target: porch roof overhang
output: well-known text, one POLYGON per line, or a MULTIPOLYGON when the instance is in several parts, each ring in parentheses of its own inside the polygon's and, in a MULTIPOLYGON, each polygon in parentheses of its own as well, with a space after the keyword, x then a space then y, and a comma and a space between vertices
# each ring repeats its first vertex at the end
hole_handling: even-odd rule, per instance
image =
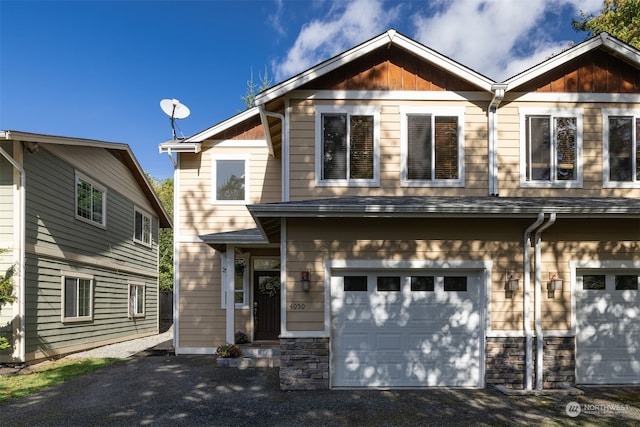
POLYGON ((561 198, 536 197, 532 198, 518 197, 408 197, 399 196, 395 197, 357 197, 335 198, 249 205, 249 210, 261 230, 268 239, 277 236, 282 218, 453 218, 492 218, 496 217, 511 218, 534 218, 540 213, 554 213, 560 218, 640 218, 640 199, 624 198, 581 198, 577 197, 561 198))
POLYGON ((198 237, 205 243, 219 251, 224 251, 227 245, 240 246, 257 246, 266 245, 270 243, 264 236, 261 230, 256 228, 233 231, 216 233, 201 235, 198 237))

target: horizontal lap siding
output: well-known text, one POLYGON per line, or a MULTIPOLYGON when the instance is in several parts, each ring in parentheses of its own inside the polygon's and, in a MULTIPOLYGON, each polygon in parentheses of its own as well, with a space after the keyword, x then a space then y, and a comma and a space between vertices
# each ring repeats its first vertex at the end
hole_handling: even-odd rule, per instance
MULTIPOLYGON (((0 249, 13 246, 14 235, 13 231, 14 211, 14 198, 16 186, 14 186, 14 167, 4 157, 0 155, 0 244, 0 249)), ((12 151, 12 147, 11 143, 3 142, 0 146, 11 155, 12 151)), ((4 269, 0 269, 0 275, 4 273, 4 269)), ((1 263, 0 267, 5 267, 1 263)))
POLYGON ((179 313, 179 347, 211 348, 223 344, 226 336, 225 322, 226 318, 226 310, 221 308, 221 286, 220 257, 213 249, 203 244, 180 244, 180 282, 178 307, 179 313))
MULTIPOLYGON (((106 228, 95 226, 75 218, 75 173, 73 167, 44 150, 27 157, 27 243, 46 250, 61 251, 65 256, 87 257, 125 267, 137 269, 151 276, 157 276, 158 218, 153 216, 152 233, 152 247, 134 243, 134 202, 126 198, 116 189, 107 186, 106 217, 106 228)), ((127 182, 130 186, 137 185, 134 180, 127 182)), ((114 157, 111 162, 116 162, 114 157)))
POLYGON ((230 205, 212 203, 212 154, 250 155, 250 203, 263 203, 281 201, 281 161, 270 156, 266 147, 244 147, 240 148, 224 147, 205 147, 201 153, 195 154, 181 154, 180 161, 180 207, 179 211, 180 230, 183 235, 197 235, 256 227, 255 223, 243 203, 230 205))
MULTIPOLYGON (((487 112, 473 103, 403 101, 399 106, 397 101, 369 101, 367 105, 380 107, 380 187, 365 187, 367 196, 388 196, 393 195, 412 196, 447 195, 451 196, 462 195, 486 195, 488 182, 486 159, 487 155, 487 112), (465 176, 465 188, 418 188, 402 187, 400 182, 401 170, 401 131, 400 112, 401 106, 424 106, 428 108, 451 107, 461 106, 465 108, 464 124, 465 176)), ((290 112, 290 178, 291 200, 308 200, 310 191, 314 191, 314 197, 339 197, 362 195, 363 187, 317 187, 315 183, 316 177, 315 167, 316 163, 315 118, 314 102, 307 100, 292 100, 290 112)), ((362 105, 362 101, 346 101, 345 105, 362 105)), ((328 101, 316 101, 317 105, 332 104, 328 101)))
POLYGON ((127 275, 117 271, 94 268, 86 265, 27 255, 26 264, 27 275, 26 304, 27 317, 26 324, 27 359, 39 358, 81 349, 158 333, 158 298, 156 281, 143 276, 127 275), (63 309, 61 271, 76 271, 80 273, 92 275, 94 279, 93 320, 85 322, 62 322, 60 317, 63 309), (128 286, 130 282, 145 283, 145 317, 135 318, 128 318, 128 286))
POLYGON ((504 294, 504 272, 515 265, 522 265, 522 233, 529 222, 522 220, 499 222, 484 220, 428 220, 406 219, 399 221, 380 219, 366 219, 314 220, 312 227, 307 220, 288 219, 287 224, 287 330, 324 330, 324 261, 334 259, 363 260, 475 260, 490 260, 494 262, 492 279, 492 302, 500 303, 491 313, 491 322, 503 322, 503 329, 518 329, 518 318, 504 294), (299 273, 308 269, 311 273, 311 286, 309 292, 303 292, 299 287, 299 273), (291 304, 305 304, 305 311, 290 310, 291 304))
POLYGON ((527 102, 510 102, 501 106, 498 112, 498 163, 499 195, 506 197, 566 197, 569 190, 571 197, 640 197, 640 189, 616 189, 603 187, 603 126, 602 109, 640 109, 640 104, 594 104, 527 102), (520 115, 520 108, 537 108, 548 109, 561 108, 572 109, 579 108, 583 109, 583 145, 582 149, 583 163, 583 184, 582 188, 563 189, 525 188, 520 187, 520 146, 521 142, 520 115))

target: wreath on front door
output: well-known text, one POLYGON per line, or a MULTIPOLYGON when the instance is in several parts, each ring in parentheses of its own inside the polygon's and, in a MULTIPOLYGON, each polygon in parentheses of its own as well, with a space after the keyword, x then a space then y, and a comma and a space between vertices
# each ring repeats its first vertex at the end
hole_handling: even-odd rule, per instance
POLYGON ((278 277, 264 277, 259 282, 259 289, 260 293, 266 295, 270 297, 277 295, 280 289, 280 281, 278 277))

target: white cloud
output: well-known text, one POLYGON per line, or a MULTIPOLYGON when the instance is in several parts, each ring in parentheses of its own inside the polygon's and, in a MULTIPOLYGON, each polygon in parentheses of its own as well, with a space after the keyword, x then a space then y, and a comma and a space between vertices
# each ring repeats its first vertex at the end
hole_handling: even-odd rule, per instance
POLYGON ((561 21, 548 19, 561 11, 572 10, 570 17, 562 16, 562 25, 569 28, 571 17, 578 17, 580 12, 597 14, 602 6, 602 0, 438 0, 402 3, 379 0, 356 0, 342 2, 337 1, 324 4, 329 10, 324 17, 312 21, 304 25, 285 58, 272 64, 276 81, 282 81, 391 28, 395 28, 433 49, 497 81, 503 80, 525 70, 568 47, 570 39, 552 39, 550 28, 561 21))
POLYGON ((280 63, 273 63, 276 81, 280 81, 317 64, 387 30, 389 25, 397 18, 400 8, 396 6, 384 9, 382 0, 355 0, 350 2, 337 2, 332 4, 325 18, 311 21, 303 26, 292 48, 288 51, 285 59, 280 63))

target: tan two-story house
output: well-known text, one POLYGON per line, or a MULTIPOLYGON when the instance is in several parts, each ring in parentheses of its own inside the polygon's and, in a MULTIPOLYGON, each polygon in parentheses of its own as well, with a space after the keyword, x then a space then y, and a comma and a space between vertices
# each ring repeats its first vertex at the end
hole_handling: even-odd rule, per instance
POLYGON ((281 349, 280 383, 283 389, 446 386, 480 388, 495 384, 528 389, 574 384, 626 384, 640 382, 640 199, 640 51, 603 33, 503 82, 496 82, 395 31, 391 30, 270 88, 256 96, 256 106, 187 139, 161 144, 160 151, 175 155, 175 307, 175 347, 177 354, 211 354, 241 330, 253 341, 278 341, 281 349))

